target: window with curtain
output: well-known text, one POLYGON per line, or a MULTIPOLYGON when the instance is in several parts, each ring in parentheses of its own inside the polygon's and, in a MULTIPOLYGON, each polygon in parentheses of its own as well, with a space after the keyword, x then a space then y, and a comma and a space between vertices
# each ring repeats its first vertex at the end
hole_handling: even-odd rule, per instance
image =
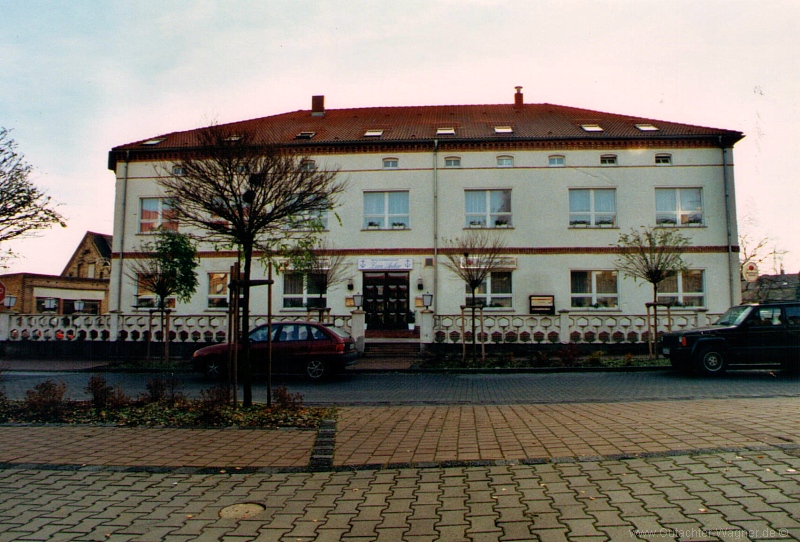
POLYGON ((364 206, 363 229, 383 229, 400 228, 404 229, 410 227, 409 216, 409 195, 407 191, 393 191, 389 192, 364 192, 364 206))
MULTIPOLYGON (((487 277, 479 287, 475 290, 475 301, 478 306, 500 308, 511 308, 513 299, 512 284, 512 272, 508 271, 496 271, 488 274, 487 277)), ((466 296, 465 305, 472 305, 472 293, 468 285, 465 285, 466 296)))
POLYGON ((690 226, 703 224, 703 216, 702 193, 700 188, 661 188, 655 190, 656 200, 656 224, 662 226, 690 226))
POLYGON ((207 305, 209 309, 226 309, 228 306, 228 293, 229 273, 208 273, 208 301, 207 305))
POLYGON ((688 270, 682 273, 677 274, 662 281, 659 285, 659 289, 658 302, 665 303, 671 303, 688 307, 705 307, 704 282, 704 270, 688 270))
POLYGON ((618 306, 618 271, 572 271, 570 275, 571 285, 571 306, 577 308, 614 308, 618 306))
POLYGON ((511 202, 511 190, 465 190, 465 227, 485 227, 489 228, 502 227, 510 227, 512 223, 511 202))
POLYGON ((139 232, 144 233, 153 232, 159 228, 168 230, 177 231, 178 227, 177 217, 172 207, 172 200, 168 198, 140 198, 139 232))
POLYGON ((616 225, 616 189, 570 189, 569 194, 569 224, 574 227, 581 226, 609 227, 616 225))

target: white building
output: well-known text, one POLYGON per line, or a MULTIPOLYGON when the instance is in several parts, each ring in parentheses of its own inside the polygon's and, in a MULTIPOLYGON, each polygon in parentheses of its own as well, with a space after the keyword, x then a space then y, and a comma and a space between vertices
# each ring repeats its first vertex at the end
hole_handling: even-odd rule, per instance
MULTIPOLYGON (((480 293, 489 314, 530 315, 531 296, 553 296, 554 310, 613 316, 642 314, 653 293, 650 286, 623 276, 615 268, 618 234, 640 226, 676 227, 692 240, 685 257, 692 270, 660 287, 666 299, 680 302, 687 311, 721 312, 740 298, 732 146, 744 136, 739 132, 546 104, 525 104, 519 88, 509 104, 362 108, 325 110, 323 96, 312 97, 312 108, 236 123, 243 130, 260 133, 266 142, 292 147, 314 160, 318 168, 338 167, 348 182, 348 193, 336 211, 342 221, 328 219, 326 237, 351 260, 350 280, 326 292, 326 303, 336 315, 352 311, 353 293, 364 293, 369 328, 404 328, 408 311, 419 310, 421 293, 433 292, 435 314, 456 315, 466 300, 465 285, 442 265, 445 242, 472 228, 488 228, 505 239, 507 268, 493 272, 480 293)), ((171 221, 167 203, 157 183, 157 172, 191 149, 199 130, 166 134, 110 150, 109 167, 116 175, 116 201, 110 309, 131 313, 148 298, 128 275, 127 263, 155 227, 171 221)), ((177 314, 206 314, 225 310, 228 273, 236 252, 201 246, 200 287, 190 303, 176 305, 177 314)), ((276 279, 273 312, 278 315, 307 314, 303 308, 311 296, 290 273, 276 279)), ((253 313, 267 313, 267 289, 254 289, 253 313)), ((253 279, 265 270, 256 268, 253 279)))

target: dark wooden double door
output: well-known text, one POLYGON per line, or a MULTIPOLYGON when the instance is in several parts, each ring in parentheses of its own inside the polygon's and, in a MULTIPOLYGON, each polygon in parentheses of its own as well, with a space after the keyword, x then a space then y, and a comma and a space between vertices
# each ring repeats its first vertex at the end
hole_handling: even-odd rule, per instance
POLYGON ((366 322, 368 329, 377 330, 384 330, 407 329, 409 309, 409 272, 387 271, 389 272, 364 272, 363 276, 364 296, 364 309, 366 313, 366 322))

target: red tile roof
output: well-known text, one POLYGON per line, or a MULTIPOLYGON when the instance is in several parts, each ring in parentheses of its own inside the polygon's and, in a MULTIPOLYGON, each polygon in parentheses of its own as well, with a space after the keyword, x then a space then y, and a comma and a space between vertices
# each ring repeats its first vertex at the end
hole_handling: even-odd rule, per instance
MULTIPOLYGON (((744 136, 741 132, 582 109, 544 103, 540 104, 458 105, 329 109, 322 115, 312 115, 312 110, 302 110, 227 124, 233 133, 239 131, 251 133, 263 143, 286 145, 325 145, 391 143, 440 140, 469 141, 483 140, 524 141, 605 140, 715 139, 722 137, 727 145, 732 145, 744 136), (604 129, 598 132, 587 132, 581 128, 581 124, 597 124, 604 129), (494 126, 511 126, 512 134, 495 134, 494 126), (437 128, 455 128, 455 135, 436 135, 437 128), (383 129, 381 137, 366 137, 366 130, 383 129), (652 124, 658 131, 641 131, 635 124, 652 124), (300 132, 314 132, 312 139, 296 139, 300 132)), ((153 151, 184 149, 195 145, 201 129, 175 132, 116 147, 111 151, 109 166, 113 167, 115 153, 128 150, 153 151), (156 145, 142 145, 146 140, 165 139, 156 145)))

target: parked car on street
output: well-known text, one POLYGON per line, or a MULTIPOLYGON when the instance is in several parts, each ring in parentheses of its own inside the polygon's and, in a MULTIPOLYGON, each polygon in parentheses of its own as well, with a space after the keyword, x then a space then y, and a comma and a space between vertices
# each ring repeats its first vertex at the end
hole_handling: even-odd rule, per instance
POLYGON ((670 359, 673 368, 682 371, 692 370, 704 376, 722 375, 729 367, 779 366, 791 371, 797 371, 800 361, 800 302, 767 302, 754 304, 744 304, 732 307, 709 327, 666 333, 661 338, 661 352, 670 359))
MULTIPOLYGON (((354 340, 346 331, 316 322, 295 321, 272 323, 272 374, 296 374, 303 375, 312 380, 318 380, 341 371, 348 365, 355 363, 357 356, 354 340)), ((228 365, 228 344, 218 344, 199 349, 193 353, 193 366, 195 370, 213 378, 220 378, 226 374, 228 365)), ((266 374, 268 363, 268 340, 269 326, 265 324, 255 328, 249 333, 251 366, 253 374, 266 374)))

